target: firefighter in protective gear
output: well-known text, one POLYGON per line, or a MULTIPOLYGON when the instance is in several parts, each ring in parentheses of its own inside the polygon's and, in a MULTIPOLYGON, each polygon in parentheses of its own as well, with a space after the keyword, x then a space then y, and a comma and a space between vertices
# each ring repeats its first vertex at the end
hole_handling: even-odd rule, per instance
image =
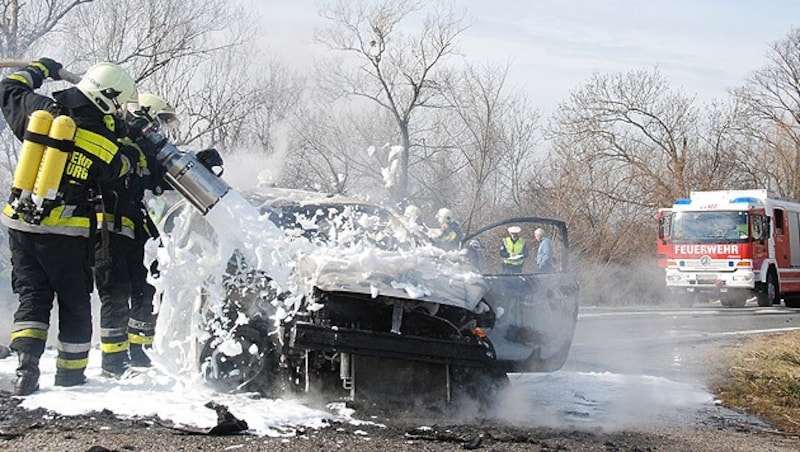
POLYGON ((452 211, 446 208, 442 208, 437 211, 436 219, 440 227, 440 234, 434 240, 437 246, 446 250, 455 250, 459 248, 463 236, 459 225, 455 220, 452 211))
MULTIPOLYGON (((18 354, 19 361, 13 391, 14 395, 26 395, 38 390, 39 360, 44 351, 54 297, 58 300, 59 325, 55 382, 58 387, 84 384, 92 331, 90 296, 92 290, 91 267, 91 241, 96 222, 90 200, 93 187, 121 177, 130 171, 130 160, 121 150, 117 143, 122 125, 118 107, 136 99, 137 94, 133 80, 121 67, 107 63, 90 68, 77 86, 54 92, 52 98, 35 93, 47 77, 59 81, 60 64, 49 58, 41 58, 0 81, 0 107, 8 125, 18 139, 46 144, 48 153, 52 149, 65 154, 66 160, 56 188, 34 207, 34 213, 16 208, 21 192, 14 189, 0 219, 8 229, 12 266, 12 288, 19 297, 19 305, 13 319, 10 348, 18 354), (62 133, 74 123, 73 140, 55 139, 27 130, 28 119, 38 110, 45 110, 55 118, 68 116, 58 128, 62 133)), ((53 175, 53 167, 45 167, 43 155, 39 170, 53 175)))
POLYGON ((503 259, 503 273, 510 274, 517 274, 522 273, 523 266, 528 255, 528 249, 524 238, 520 237, 521 228, 517 226, 511 226, 507 228, 508 236, 504 238, 500 251, 500 255, 503 259))
MULTIPOLYGON (((149 367, 152 363, 144 350, 153 344, 155 330, 155 320, 153 301, 155 290, 147 281, 148 268, 144 265, 146 240, 159 236, 144 201, 146 189, 159 196, 168 187, 164 179, 164 168, 153 158, 148 158, 144 151, 126 136, 120 142, 138 156, 134 170, 124 177, 104 186, 101 193, 102 209, 97 215, 100 238, 96 243, 95 256, 95 282, 101 302, 100 334, 102 357, 102 372, 105 377, 119 378, 132 374, 127 370, 131 367, 149 367)), ((164 98, 148 93, 140 93, 138 103, 128 104, 129 115, 146 115, 153 119, 159 128, 173 128, 179 125, 174 109, 164 98)))

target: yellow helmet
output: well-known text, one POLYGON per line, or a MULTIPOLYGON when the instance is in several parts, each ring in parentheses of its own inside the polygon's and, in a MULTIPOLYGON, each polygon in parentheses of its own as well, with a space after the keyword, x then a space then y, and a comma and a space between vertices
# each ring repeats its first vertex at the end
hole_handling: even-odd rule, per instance
POLYGON ((91 66, 75 86, 81 92, 102 112, 106 114, 117 114, 121 115, 123 106, 131 102, 137 102, 138 96, 134 80, 121 66, 108 62, 102 62, 91 66))
POLYGON ((175 110, 164 98, 151 93, 141 93, 138 97, 138 103, 132 103, 128 104, 128 110, 134 114, 141 109, 145 109, 150 116, 158 121, 159 127, 168 129, 178 127, 180 123, 175 110))

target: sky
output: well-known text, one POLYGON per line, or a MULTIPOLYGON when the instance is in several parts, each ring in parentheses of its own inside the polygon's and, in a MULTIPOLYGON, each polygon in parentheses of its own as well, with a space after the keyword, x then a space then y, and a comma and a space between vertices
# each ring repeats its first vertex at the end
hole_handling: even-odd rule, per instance
MULTIPOLYGON (((800 27, 800 3, 795 0, 677 0, 647 1, 625 0, 574 0, 567 2, 556 0, 460 0, 455 2, 456 11, 464 11, 473 25, 459 39, 459 49, 470 61, 495 64, 511 63, 510 83, 527 91, 533 103, 546 112, 551 112, 594 74, 624 73, 636 69, 658 67, 674 88, 703 101, 724 97, 728 88, 741 85, 749 73, 763 66, 771 44, 785 38, 793 27, 800 27)), ((266 48, 296 67, 309 67, 310 56, 320 54, 313 37, 314 28, 325 24, 317 13, 321 0, 294 0, 289 1, 262 2, 257 7, 264 19, 262 31, 266 48)))

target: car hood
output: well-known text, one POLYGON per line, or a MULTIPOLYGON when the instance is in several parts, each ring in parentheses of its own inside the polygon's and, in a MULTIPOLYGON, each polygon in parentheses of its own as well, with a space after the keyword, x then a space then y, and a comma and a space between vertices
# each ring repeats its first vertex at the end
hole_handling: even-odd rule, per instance
POLYGON ((353 248, 315 252, 301 259, 297 268, 300 275, 313 286, 327 292, 350 292, 368 294, 373 298, 381 296, 438 303, 470 310, 474 310, 488 289, 488 285, 476 267, 470 264, 457 252, 446 252, 433 246, 427 246, 403 252, 353 248))

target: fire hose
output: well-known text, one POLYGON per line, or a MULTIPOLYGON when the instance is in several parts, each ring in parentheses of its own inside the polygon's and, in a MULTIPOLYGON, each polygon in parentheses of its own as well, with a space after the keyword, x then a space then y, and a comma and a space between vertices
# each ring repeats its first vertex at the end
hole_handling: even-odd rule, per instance
MULTIPOLYGON (((32 61, 18 60, 0 60, 0 68, 23 68, 29 65, 32 61)), ((69 82, 74 84, 80 81, 81 77, 62 68, 59 71, 59 75, 61 79, 69 82)))

